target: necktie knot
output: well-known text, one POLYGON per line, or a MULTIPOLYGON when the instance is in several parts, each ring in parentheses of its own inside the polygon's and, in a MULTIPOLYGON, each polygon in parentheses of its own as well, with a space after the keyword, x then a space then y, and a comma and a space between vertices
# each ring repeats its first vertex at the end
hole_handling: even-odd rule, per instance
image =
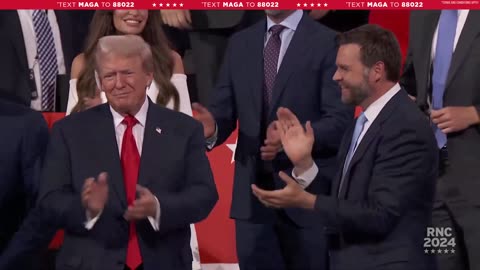
POLYGON ((138 121, 134 116, 128 115, 123 119, 122 123, 126 125, 128 127, 126 128, 131 128, 137 124, 138 122, 138 121))
POLYGON ((285 26, 281 25, 275 25, 271 27, 270 26, 269 32, 273 35, 271 36, 279 35, 285 28, 285 26))
POLYGON ((362 128, 367 121, 367 119, 364 113, 362 112, 359 116, 356 121, 357 121, 356 124, 358 126, 362 126, 362 128))

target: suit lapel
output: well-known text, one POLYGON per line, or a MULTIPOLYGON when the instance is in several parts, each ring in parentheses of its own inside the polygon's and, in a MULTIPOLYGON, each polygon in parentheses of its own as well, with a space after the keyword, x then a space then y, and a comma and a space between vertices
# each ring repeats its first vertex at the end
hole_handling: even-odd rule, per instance
POLYGON ((342 175, 342 173, 346 157, 347 156, 354 130, 355 124, 353 124, 349 126, 349 127, 345 133, 345 134, 342 140, 338 154, 339 168, 338 172, 336 175, 332 184, 332 195, 337 195, 342 175))
MULTIPOLYGON (((394 110, 398 102, 398 99, 401 98, 401 95, 405 95, 404 91, 402 88, 399 92, 392 97, 381 111, 377 117, 370 126, 362 139, 355 152, 351 160, 348 168, 345 173, 345 177, 341 192, 339 195, 340 198, 345 198, 347 192, 349 188, 350 176, 351 169, 359 162, 369 147, 374 138, 376 138, 381 128, 384 121, 389 118, 389 117, 394 110)), ((344 157, 342 164, 343 165, 345 161, 344 157)))
POLYGON ((263 57, 264 43, 266 28, 266 21, 265 19, 261 22, 256 24, 250 39, 248 40, 247 49, 248 47, 247 54, 251 54, 251 57, 247 57, 244 59, 251 59, 251 63, 245 66, 247 74, 250 74, 249 78, 251 78, 252 82, 247 84, 251 85, 250 92, 252 99, 254 108, 256 111, 255 115, 259 117, 258 122, 262 114, 263 90, 264 79, 263 64, 263 57))
POLYGON ((276 76, 275 81, 272 92, 272 99, 270 108, 269 113, 269 117, 274 117, 279 100, 280 101, 282 94, 286 87, 288 80, 292 74, 295 70, 295 68, 305 61, 304 57, 308 57, 306 53, 306 48, 309 43, 307 40, 310 35, 309 30, 310 30, 307 24, 307 15, 304 14, 298 25, 296 30, 288 47, 281 63, 280 67, 276 76))
MULTIPOLYGON (((10 30, 10 35, 12 39, 13 44, 15 48, 16 53, 22 66, 29 68, 28 61, 26 53, 25 43, 22 29, 19 17, 17 14, 17 11, 10 11, 13 13, 6 13, 11 15, 9 19, 5 20, 9 20, 12 26, 10 30)), ((4 42, 6 41, 1 41, 4 42)))
POLYGON ((446 90, 450 84, 455 74, 460 68, 465 58, 468 54, 470 50, 471 45, 473 44, 473 40, 477 37, 480 32, 480 11, 470 10, 468 16, 454 52, 446 83, 446 90))
POLYGON ((161 164, 167 164, 162 159, 168 156, 167 151, 172 148, 169 144, 172 140, 167 139, 172 135, 168 133, 174 128, 169 124, 168 119, 161 118, 155 111, 159 109, 156 104, 152 103, 149 99, 149 106, 144 133, 144 139, 143 141, 139 172, 138 183, 143 186, 148 186, 150 180, 149 175, 150 175, 148 170, 159 169, 161 164), (163 152, 165 154, 159 154, 163 152))
POLYGON ((95 126, 96 134, 102 134, 98 136, 98 149, 102 149, 102 151, 98 151, 99 154, 98 158, 100 162, 105 164, 105 169, 109 174, 108 180, 113 191, 119 198, 123 208, 127 207, 126 196, 119 153, 119 149, 116 138, 115 129, 113 122, 113 118, 108 104, 103 104, 100 109, 102 116, 94 122, 95 126))
MULTIPOLYGON (((412 29, 418 29, 416 36, 417 40, 412 42, 417 42, 418 52, 415 52, 414 55, 415 67, 420 67, 416 71, 421 86, 419 90, 429 89, 428 85, 429 86, 431 78, 431 58, 433 37, 437 26, 440 14, 439 10, 435 11, 423 11, 422 21, 410 22, 413 24, 419 24, 415 26, 411 26, 412 29)), ((421 94, 424 95, 427 101, 428 90, 421 94)))
MULTIPOLYGON (((348 168, 345 174, 344 181, 341 192, 339 195, 340 198, 345 198, 347 192, 349 187, 350 177, 350 173, 351 169, 361 158, 365 153, 373 139, 376 137, 380 129, 381 124, 376 119, 369 128, 362 139, 355 152, 351 160, 348 168)), ((345 161, 345 158, 342 164, 342 168, 343 170, 343 165, 345 161)))

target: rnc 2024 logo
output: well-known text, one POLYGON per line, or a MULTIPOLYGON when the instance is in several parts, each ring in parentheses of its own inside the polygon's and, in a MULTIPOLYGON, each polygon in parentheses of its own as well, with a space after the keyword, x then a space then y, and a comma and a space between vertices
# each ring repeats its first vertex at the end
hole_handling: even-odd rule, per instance
POLYGON ((454 235, 453 234, 452 228, 448 227, 427 227, 427 237, 424 238, 424 243, 423 245, 425 254, 444 254, 455 253, 455 248, 456 244, 454 235))

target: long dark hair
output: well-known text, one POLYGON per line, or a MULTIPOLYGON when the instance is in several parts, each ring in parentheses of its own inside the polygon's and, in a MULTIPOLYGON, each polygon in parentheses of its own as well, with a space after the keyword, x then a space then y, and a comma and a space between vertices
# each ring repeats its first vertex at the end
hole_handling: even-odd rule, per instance
MULTIPOLYGON (((159 10, 149 10, 148 17, 144 28, 140 35, 151 47, 154 64, 154 71, 153 76, 155 81, 158 85, 159 91, 156 103, 165 107, 173 97, 174 105, 174 110, 179 111, 179 95, 177 90, 174 85, 170 81, 174 64, 169 43, 162 29, 162 22, 159 10)), ((85 109, 85 105, 83 101, 84 97, 95 97, 96 85, 94 74, 94 53, 98 40, 104 36, 119 34, 113 25, 113 11, 98 10, 95 14, 91 22, 84 52, 85 65, 79 76, 77 83, 77 88, 78 102, 72 110, 72 112, 77 112, 85 109)))

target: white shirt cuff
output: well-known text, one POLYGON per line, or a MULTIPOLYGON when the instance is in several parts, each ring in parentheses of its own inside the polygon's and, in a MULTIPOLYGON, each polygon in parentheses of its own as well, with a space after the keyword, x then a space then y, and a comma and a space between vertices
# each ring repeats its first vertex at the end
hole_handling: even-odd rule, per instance
POLYGON ((215 131, 214 134, 210 137, 206 139, 206 145, 209 150, 213 149, 217 141, 218 137, 218 127, 216 123, 215 127, 215 131))
MULTIPOLYGON (((155 218, 151 217, 148 217, 148 219, 151 225, 155 231, 159 231, 160 210, 160 205, 158 200, 155 196, 156 204, 156 214, 155 218)), ((102 210, 96 217, 92 218, 90 216, 88 213, 89 212, 86 212, 86 216, 87 220, 84 224, 84 225, 87 230, 91 230, 100 217, 102 213, 102 210)))
POLYGON ((91 230, 96 223, 100 217, 103 211, 100 211, 100 212, 97 216, 93 218, 86 212, 86 219, 87 219, 84 225, 87 230, 91 230))
POLYGON ((308 187, 313 181, 317 175, 319 170, 318 169, 318 168, 314 161, 313 164, 310 168, 305 171, 300 175, 297 176, 295 173, 295 167, 292 171, 292 176, 304 189, 308 187))
POLYGON ((155 218, 149 216, 148 219, 152 227, 155 231, 159 231, 159 227, 160 213, 161 213, 160 209, 160 205, 159 201, 155 195, 156 205, 156 214, 155 218))

